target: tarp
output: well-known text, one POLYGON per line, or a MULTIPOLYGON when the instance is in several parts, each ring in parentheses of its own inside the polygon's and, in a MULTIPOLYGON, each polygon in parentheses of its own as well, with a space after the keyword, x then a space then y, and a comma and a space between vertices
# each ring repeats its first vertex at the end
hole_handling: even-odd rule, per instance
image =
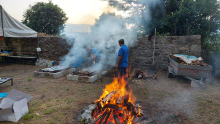
POLYGON ((37 37, 38 35, 38 33, 25 25, 20 22, 16 20, 12 17, 5 11, 1 5, 0 6, 0 36, 9 37, 37 37))

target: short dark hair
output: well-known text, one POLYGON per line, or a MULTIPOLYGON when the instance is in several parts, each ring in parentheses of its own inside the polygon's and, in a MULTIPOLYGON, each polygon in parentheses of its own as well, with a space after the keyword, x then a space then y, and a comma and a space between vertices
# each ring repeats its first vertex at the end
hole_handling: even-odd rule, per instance
POLYGON ((121 44, 124 44, 124 39, 120 39, 118 42, 121 44))

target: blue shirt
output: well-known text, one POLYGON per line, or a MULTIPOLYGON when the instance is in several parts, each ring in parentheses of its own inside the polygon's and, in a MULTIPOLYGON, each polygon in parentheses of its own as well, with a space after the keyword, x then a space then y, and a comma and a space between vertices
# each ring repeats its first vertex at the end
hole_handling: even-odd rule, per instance
POLYGON ((96 57, 100 57, 101 53, 96 49, 95 48, 91 48, 92 52, 92 54, 96 54, 96 57))
POLYGON ((128 67, 128 58, 129 50, 127 46, 126 45, 122 45, 119 50, 118 53, 118 59, 120 55, 121 57, 122 55, 122 59, 119 64, 119 67, 128 67))

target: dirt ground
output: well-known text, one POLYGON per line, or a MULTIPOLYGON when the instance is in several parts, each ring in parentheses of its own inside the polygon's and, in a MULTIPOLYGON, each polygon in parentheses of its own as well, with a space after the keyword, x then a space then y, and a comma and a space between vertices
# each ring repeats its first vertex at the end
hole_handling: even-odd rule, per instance
MULTIPOLYGON (((102 83, 100 79, 94 83, 87 83, 72 81, 68 81, 65 76, 58 79, 41 78, 33 77, 34 70, 35 71, 45 67, 41 67, 32 65, 6 64, 0 64, 0 77, 13 77, 14 81, 14 86, 10 86, 10 81, 4 84, 0 85, 0 93, 9 92, 14 89, 27 93, 33 96, 28 105, 30 113, 21 119, 17 124, 80 124, 74 118, 80 110, 89 105, 93 101, 99 98, 102 93, 102 89, 104 89, 106 84, 111 83, 113 79, 107 78, 103 78, 102 83)), ((161 71, 156 74, 158 78, 157 80, 145 80, 133 79, 128 81, 130 86, 133 90, 133 94, 137 97, 137 102, 141 104, 144 115, 145 116, 140 119, 145 120, 144 124, 220 124, 220 81, 218 78, 215 84, 212 82, 203 89, 193 88, 190 85, 190 81, 180 77, 177 77, 170 79, 166 77, 166 72, 161 71)), ((11 122, 0 122, 4 124, 11 124, 11 122)))

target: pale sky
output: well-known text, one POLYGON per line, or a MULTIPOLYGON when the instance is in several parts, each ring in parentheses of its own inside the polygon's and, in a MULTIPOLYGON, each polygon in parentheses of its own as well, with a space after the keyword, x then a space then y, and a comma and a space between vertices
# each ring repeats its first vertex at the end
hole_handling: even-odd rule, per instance
MULTIPOLYGON (((117 11, 113 8, 108 6, 108 4, 106 1, 96 0, 52 0, 53 3, 58 5, 61 9, 62 8, 67 15, 68 19, 69 18, 66 23, 75 24, 94 24, 95 22, 95 18, 97 18, 104 12, 115 12, 117 11)), ((23 19, 23 14, 26 9, 29 8, 29 5, 34 5, 34 3, 39 2, 48 2, 48 0, 0 0, 0 5, 2 5, 2 6, 7 13, 17 20, 20 21, 23 19)))

